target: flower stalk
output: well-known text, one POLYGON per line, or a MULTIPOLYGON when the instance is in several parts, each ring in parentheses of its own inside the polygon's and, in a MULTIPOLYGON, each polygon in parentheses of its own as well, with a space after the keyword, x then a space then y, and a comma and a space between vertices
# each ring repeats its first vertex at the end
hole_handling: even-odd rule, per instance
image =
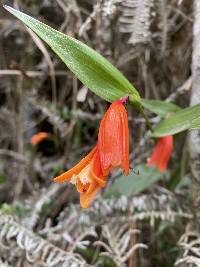
POLYGON ((153 133, 153 128, 151 123, 143 108, 141 104, 141 101, 137 101, 139 100, 135 99, 135 96, 131 94, 130 96, 129 94, 129 99, 130 103, 136 107, 141 114, 145 120, 148 127, 151 132, 153 133))

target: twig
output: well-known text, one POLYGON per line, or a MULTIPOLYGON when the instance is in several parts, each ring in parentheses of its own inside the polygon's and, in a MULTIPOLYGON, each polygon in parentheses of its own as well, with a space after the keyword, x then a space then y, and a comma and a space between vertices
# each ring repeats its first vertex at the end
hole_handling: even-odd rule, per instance
POLYGON ((16 160, 26 164, 28 163, 28 160, 25 156, 25 155, 19 153, 11 150, 4 149, 0 149, 0 156, 7 156, 11 157, 16 160))
POLYGON ((165 101, 167 102, 171 102, 175 101, 175 100, 179 95, 183 94, 188 91, 191 90, 192 84, 192 77, 190 76, 181 86, 174 90, 176 91, 174 92, 167 97, 165 101))
MULTIPOLYGON (((22 75, 22 71, 21 70, 17 70, 3 69, 4 70, 0 70, 0 76, 20 76, 22 75)), ((29 77, 35 78, 37 77, 41 77, 46 75, 50 75, 50 73, 47 73, 43 71, 25 71, 26 75, 29 77)), ((63 71, 55 71, 55 76, 65 76, 69 75, 69 72, 63 71)))
POLYGON ((29 34, 32 38, 34 42, 42 53, 47 62, 49 67, 51 80, 52 90, 52 97, 55 107, 56 105, 56 87, 55 72, 54 65, 48 52, 48 51, 43 43, 40 39, 32 30, 27 27, 26 28, 26 29, 29 34))

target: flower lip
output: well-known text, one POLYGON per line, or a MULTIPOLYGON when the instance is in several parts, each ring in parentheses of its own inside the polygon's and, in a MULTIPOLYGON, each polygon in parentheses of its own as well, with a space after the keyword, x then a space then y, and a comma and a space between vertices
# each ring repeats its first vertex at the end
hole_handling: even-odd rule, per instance
POLYGON ((106 177, 103 176, 100 163, 98 146, 97 144, 88 155, 84 158, 76 165, 72 168, 66 172, 55 178, 54 177, 54 182, 59 182, 57 183, 66 182, 70 182, 75 185, 77 190, 80 194, 80 203, 83 208, 87 208, 88 207, 98 191, 104 186, 105 186, 106 181, 106 177))

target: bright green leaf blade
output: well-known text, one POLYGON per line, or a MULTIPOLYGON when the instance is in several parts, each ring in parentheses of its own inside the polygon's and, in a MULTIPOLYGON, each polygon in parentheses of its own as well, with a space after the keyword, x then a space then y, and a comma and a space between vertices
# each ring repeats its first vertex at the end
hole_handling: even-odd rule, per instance
POLYGON ((105 197, 109 197, 113 195, 126 195, 128 196, 137 194, 145 190, 151 186, 154 183, 159 180, 163 177, 163 174, 156 169, 151 167, 148 167, 144 165, 142 165, 138 167, 139 173, 139 175, 132 173, 127 177, 126 176, 122 176, 116 180, 105 194, 105 197))
POLYGON ((17 10, 8 6, 4 6, 7 10, 23 22, 27 26, 35 32, 41 39, 45 41, 75 75, 78 79, 97 95, 110 102, 112 102, 117 99, 126 95, 131 94, 135 100, 136 105, 140 104, 140 97, 137 91, 130 83, 112 64, 99 54, 89 47, 81 42, 56 30, 41 22, 17 10))
POLYGON ((169 135, 173 135, 188 129, 192 129, 193 127, 193 123, 197 122, 200 118, 200 104, 197 104, 197 105, 183 109, 179 111, 173 115, 159 123, 155 129, 153 134, 152 135, 156 137, 159 137, 169 135))
POLYGON ((158 100, 142 99, 142 103, 143 107, 144 107, 154 113, 158 115, 163 116, 167 114, 168 113, 172 113, 182 109, 180 107, 172 103, 158 100))
POLYGON ((200 118, 196 118, 198 119, 193 120, 192 124, 190 128, 191 129, 200 129, 200 118))

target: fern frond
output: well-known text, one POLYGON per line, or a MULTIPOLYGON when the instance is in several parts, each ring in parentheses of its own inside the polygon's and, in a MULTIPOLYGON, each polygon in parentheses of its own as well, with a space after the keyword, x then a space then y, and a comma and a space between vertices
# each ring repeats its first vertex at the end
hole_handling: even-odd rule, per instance
POLYGON ((54 107, 50 105, 47 101, 43 100, 36 99, 33 97, 28 97, 28 101, 38 110, 46 117, 49 122, 50 123, 58 130, 61 136, 61 137, 65 137, 68 131, 68 124, 65 122, 64 121, 54 108, 54 107))
POLYGON ((134 252, 136 249, 143 248, 147 249, 147 246, 143 244, 135 243, 130 244, 134 234, 140 232, 136 229, 131 229, 129 221, 127 224, 127 222, 122 224, 119 221, 117 224, 109 223, 102 226, 102 238, 108 242, 98 241, 94 244, 104 248, 105 252, 102 252, 101 255, 106 255, 112 258, 117 265, 118 266, 126 266, 126 264, 125 264, 130 257, 134 252))
POLYGON ((58 219, 59 223, 65 227, 66 221, 71 219, 74 223, 76 230, 79 226, 77 225, 79 224, 83 225, 81 227, 85 226, 103 224, 112 220, 127 220, 127 215, 131 216, 135 221, 139 221, 148 219, 152 226, 155 220, 168 220, 173 222, 179 218, 191 219, 193 216, 185 207, 181 207, 180 202, 174 194, 165 192, 160 192, 160 194, 144 195, 137 196, 130 198, 126 196, 122 196, 118 198, 105 199, 101 198, 97 198, 91 207, 86 210, 82 210, 79 205, 72 205, 64 209, 64 210, 60 215, 58 219))
POLYGON ((17 247, 21 253, 25 253, 26 259, 31 263, 41 262, 45 266, 51 267, 58 266, 66 267, 68 266, 81 267, 89 266, 74 253, 69 253, 59 248, 30 231, 25 228, 14 220, 13 217, 2 213, 0 213, 0 245, 4 250, 9 249, 10 252, 12 249, 17 247))
POLYGON ((180 239, 179 242, 179 247, 180 245, 182 252, 183 250, 182 256, 177 260, 175 265, 178 266, 187 266, 185 265, 193 267, 200 266, 200 237, 199 233, 190 231, 189 231, 185 233, 184 233, 180 239))
POLYGON ((130 33, 129 43, 133 44, 142 43, 146 43, 150 41, 151 33, 150 34, 151 16, 151 10, 153 6, 154 2, 154 0, 125 0, 121 2, 121 8, 122 15, 120 18, 120 31, 126 33, 130 33))

